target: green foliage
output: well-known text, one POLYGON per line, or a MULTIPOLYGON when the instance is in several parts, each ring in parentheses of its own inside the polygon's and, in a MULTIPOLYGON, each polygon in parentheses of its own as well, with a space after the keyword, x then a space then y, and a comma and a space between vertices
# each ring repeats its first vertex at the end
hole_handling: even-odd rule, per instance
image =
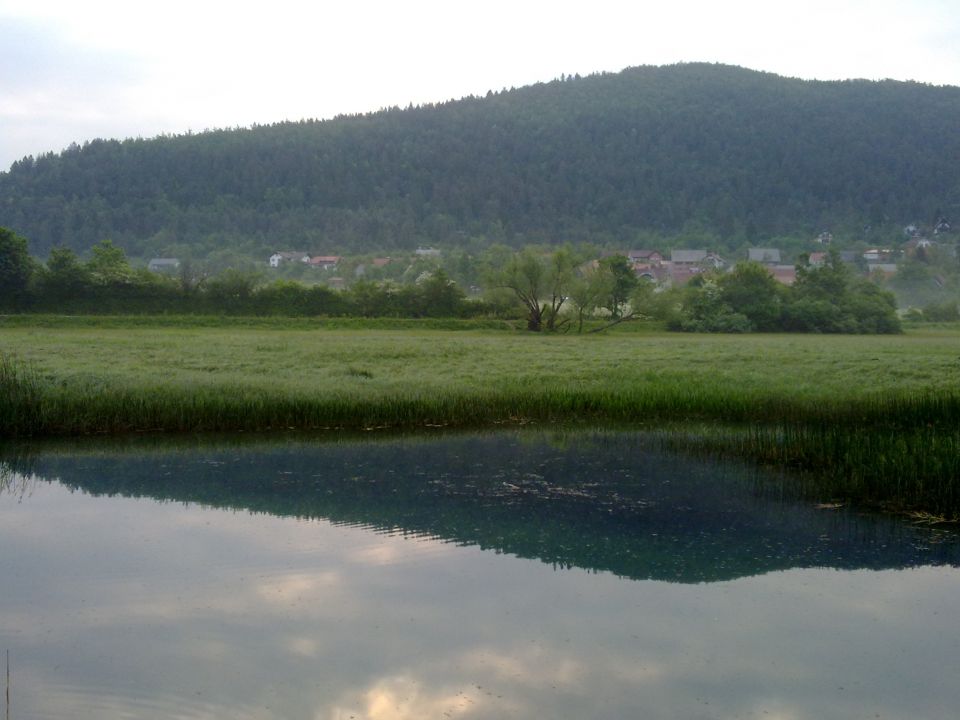
POLYGON ((731 306, 724 301, 724 293, 717 279, 709 276, 700 283, 690 285, 684 305, 684 314, 680 320, 680 329, 692 332, 717 332, 736 333, 749 332, 755 329, 748 318, 744 315, 735 311, 731 306))
POLYGON ((612 293, 611 280, 610 274, 603 272, 592 264, 588 264, 587 268, 582 268, 570 282, 568 293, 570 302, 576 314, 577 320, 577 333, 582 332, 585 318, 595 312, 612 293))
POLYGON ((632 293, 637 286, 638 281, 629 260, 624 255, 616 254, 604 258, 599 261, 598 274, 605 276, 606 296, 601 304, 609 310, 612 318, 617 319, 621 318, 632 293))
POLYGON ((957 301, 953 301, 940 304, 931 304, 923 307, 920 320, 932 322, 955 322, 960 321, 960 308, 957 301))
POLYGON ((226 307, 242 308, 249 303, 258 287, 263 282, 263 274, 256 271, 247 271, 233 268, 229 268, 210 280, 207 285, 207 294, 214 303, 226 307))
POLYGON ((839 253, 831 248, 822 266, 818 267, 811 266, 808 262, 797 265, 796 278, 793 288, 797 297, 801 299, 820 301, 832 301, 844 295, 851 280, 853 272, 842 262, 839 253))
POLYGON ((576 278, 576 259, 570 248, 563 248, 551 253, 546 253, 527 246, 522 251, 511 256, 502 269, 492 272, 488 279, 492 286, 506 288, 512 291, 524 310, 527 322, 527 329, 536 332, 543 330, 554 331, 567 322, 559 315, 576 278))
POLYGON ((673 322, 673 327, 689 331, 710 332, 790 331, 794 332, 887 334, 901 332, 894 296, 871 281, 855 278, 836 251, 831 251, 823 266, 798 265, 796 283, 788 288, 780 285, 764 267, 756 263, 740 263, 732 272, 702 276, 687 287, 681 317, 673 322))
POLYGON ((104 240, 94 245, 91 251, 91 258, 86 264, 86 268, 95 282, 102 285, 120 284, 128 282, 132 279, 133 273, 123 249, 117 246, 110 240, 104 240))
POLYGON ((780 330, 783 300, 787 293, 786 288, 776 280, 764 266, 755 262, 737 263, 732 271, 719 277, 717 281, 720 291, 720 300, 736 314, 745 317, 751 330, 766 332, 780 330))
MULTIPOLYGON (((267 256, 277 243, 316 252, 365 252, 429 244, 449 246, 582 242, 624 246, 638 238, 672 238, 678 245, 735 247, 760 238, 811 237, 826 227, 851 240, 879 237, 909 222, 929 223, 956 201, 956 157, 960 157, 960 89, 890 81, 813 82, 716 65, 684 64, 667 67, 643 67, 402 110, 143 140, 98 140, 16 163, 0 177, 0 223, 28 236, 38 257, 60 244, 79 252, 108 236, 137 257, 184 255, 168 251, 189 246, 197 258, 215 251, 267 256)), ((470 268, 446 268, 452 278, 463 283, 470 268)))
POLYGON ((416 285, 416 310, 409 316, 418 317, 460 317, 466 312, 464 291, 440 268, 416 285))
POLYGON ((0 227, 0 308, 7 309, 16 309, 25 303, 29 284, 34 270, 34 264, 28 252, 27 241, 7 228, 0 227))

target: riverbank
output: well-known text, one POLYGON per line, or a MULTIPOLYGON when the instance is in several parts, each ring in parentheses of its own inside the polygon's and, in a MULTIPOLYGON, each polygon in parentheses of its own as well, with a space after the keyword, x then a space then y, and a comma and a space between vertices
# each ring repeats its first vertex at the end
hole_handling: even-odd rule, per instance
POLYGON ((168 432, 210 432, 490 426, 507 423, 628 423, 647 428, 684 423, 709 429, 689 441, 763 462, 812 470, 824 477, 833 476, 840 496, 914 506, 949 517, 957 514, 960 441, 959 331, 949 328, 913 331, 902 336, 680 335, 650 329, 581 336, 532 335, 505 329, 465 329, 459 332, 418 327, 340 328, 322 325, 210 323, 182 327, 141 319, 59 319, 30 323, 20 320, 0 324, 0 436, 9 437, 168 432))

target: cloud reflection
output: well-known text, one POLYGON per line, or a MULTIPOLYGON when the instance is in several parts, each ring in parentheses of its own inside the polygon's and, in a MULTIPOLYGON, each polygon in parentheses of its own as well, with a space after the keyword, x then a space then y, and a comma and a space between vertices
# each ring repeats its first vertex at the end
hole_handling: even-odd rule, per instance
POLYGON ((409 718, 586 718, 769 717, 835 720, 861 716, 945 718, 960 704, 960 690, 951 671, 960 642, 960 628, 951 622, 960 590, 960 572, 951 567, 852 572, 818 568, 789 570, 717 583, 689 584, 625 580, 610 573, 555 569, 545 563, 424 538, 410 538, 325 522, 119 497, 92 497, 42 482, 26 503, 9 494, 0 496, 0 575, 0 647, 12 649, 16 704, 23 717, 124 718, 208 717, 404 719, 409 718))
POLYGON ((345 698, 330 709, 321 709, 315 717, 327 720, 422 720, 426 718, 441 718, 474 717, 484 712, 486 702, 481 691, 474 689, 443 692, 429 689, 422 682, 407 676, 401 676, 381 680, 355 698, 345 698))

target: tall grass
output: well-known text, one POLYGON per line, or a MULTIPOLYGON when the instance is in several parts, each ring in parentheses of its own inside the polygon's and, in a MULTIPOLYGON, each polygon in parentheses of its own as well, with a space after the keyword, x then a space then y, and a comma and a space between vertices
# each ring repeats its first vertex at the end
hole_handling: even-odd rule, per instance
POLYGON ((891 424, 857 426, 820 424, 786 420, 777 423, 730 427, 718 425, 691 430, 682 428, 673 433, 661 434, 664 444, 675 449, 733 456, 765 465, 794 470, 795 480, 806 495, 820 500, 849 501, 898 511, 917 510, 947 520, 960 520, 960 428, 941 425, 907 428, 891 424))
POLYGON ((226 328, 73 327, 48 329, 36 326, 3 330, 0 339, 18 355, 0 353, 0 438, 163 432, 203 432, 446 427, 486 427, 501 423, 624 423, 654 429, 669 424, 682 425, 671 440, 689 448, 733 454, 808 472, 810 484, 820 494, 922 509, 950 516, 960 515, 960 386, 955 380, 957 334, 886 338, 722 338, 646 336, 542 338, 495 332, 448 333, 407 329, 354 331, 241 328, 231 324, 226 328))
POLYGON ((0 436, 30 435, 42 431, 42 426, 39 420, 39 413, 42 400, 48 389, 35 368, 0 351, 0 436))

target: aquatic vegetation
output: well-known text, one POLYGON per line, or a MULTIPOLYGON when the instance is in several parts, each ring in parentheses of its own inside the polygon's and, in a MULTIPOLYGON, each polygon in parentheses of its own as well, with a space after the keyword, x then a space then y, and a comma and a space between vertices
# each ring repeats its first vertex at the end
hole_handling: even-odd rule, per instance
POLYGON ((652 430, 671 423, 682 427, 675 440, 695 449, 733 454, 809 472, 817 495, 891 504, 954 516, 960 511, 960 389, 956 382, 956 330, 883 338, 760 336, 746 338, 627 332, 603 336, 532 337, 503 330, 452 332, 417 329, 306 329, 284 323, 273 327, 235 325, 170 327, 137 323, 101 326, 80 320, 51 327, 16 325, 0 328, 0 435, 7 437, 165 432, 201 432, 454 427, 481 427, 507 423, 623 423, 652 430))

